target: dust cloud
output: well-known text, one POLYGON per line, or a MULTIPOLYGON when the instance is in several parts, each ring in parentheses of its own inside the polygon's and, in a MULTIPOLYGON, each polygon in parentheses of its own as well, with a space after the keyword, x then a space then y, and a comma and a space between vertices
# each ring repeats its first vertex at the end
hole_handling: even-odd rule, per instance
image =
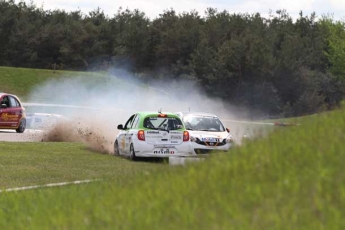
MULTIPOLYGON (((171 80, 153 81, 149 82, 140 80, 140 77, 134 77, 127 73, 123 74, 114 74, 110 71, 105 76, 99 74, 93 73, 72 77, 61 77, 50 80, 36 87, 30 95, 28 103, 38 103, 49 104, 45 106, 35 106, 27 107, 27 111, 35 113, 50 113, 63 115, 67 119, 57 123, 46 131, 41 141, 60 141, 83 142, 91 149, 101 153, 112 154, 114 141, 118 132, 117 127, 118 124, 124 124, 131 115, 138 111, 151 111, 174 112, 183 111, 206 112, 215 114, 222 119, 235 120, 241 120, 246 115, 247 111, 242 111, 238 108, 220 100, 208 98, 204 92, 192 81, 186 80, 171 80)), ((224 122, 231 132, 235 139, 240 140, 246 130, 242 125, 224 122)))

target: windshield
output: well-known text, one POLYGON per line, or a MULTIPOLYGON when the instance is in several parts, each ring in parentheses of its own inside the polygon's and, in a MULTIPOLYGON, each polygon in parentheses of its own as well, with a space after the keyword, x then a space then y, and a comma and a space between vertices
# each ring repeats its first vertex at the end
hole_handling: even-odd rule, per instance
POLYGON ((225 130, 224 126, 223 125, 220 120, 217 117, 209 116, 208 116, 188 115, 184 117, 183 121, 187 130, 206 131, 220 132, 224 132, 225 130))
POLYGON ((161 130, 175 130, 183 128, 183 125, 181 120, 177 118, 155 117, 148 117, 144 119, 144 126, 145 128, 161 130))

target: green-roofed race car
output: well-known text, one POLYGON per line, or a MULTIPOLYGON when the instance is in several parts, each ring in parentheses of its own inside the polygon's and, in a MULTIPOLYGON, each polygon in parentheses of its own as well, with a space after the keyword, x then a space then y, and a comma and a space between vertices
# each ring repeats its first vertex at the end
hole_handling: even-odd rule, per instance
POLYGON ((137 112, 128 119, 124 126, 121 124, 117 127, 120 131, 117 136, 114 143, 114 154, 128 157, 132 160, 136 160, 137 157, 160 157, 183 156, 191 156, 195 155, 191 147, 189 139, 189 133, 184 126, 181 120, 177 115, 172 113, 152 112, 137 112))

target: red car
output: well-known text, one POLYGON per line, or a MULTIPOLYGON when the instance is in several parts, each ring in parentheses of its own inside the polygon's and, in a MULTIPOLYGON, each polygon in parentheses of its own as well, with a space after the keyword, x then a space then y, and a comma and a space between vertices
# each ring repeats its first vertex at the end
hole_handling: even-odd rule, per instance
POLYGON ((17 133, 22 133, 25 131, 26 125, 26 118, 25 109, 17 96, 11 94, 3 93, 0 92, 0 129, 15 129, 17 133))

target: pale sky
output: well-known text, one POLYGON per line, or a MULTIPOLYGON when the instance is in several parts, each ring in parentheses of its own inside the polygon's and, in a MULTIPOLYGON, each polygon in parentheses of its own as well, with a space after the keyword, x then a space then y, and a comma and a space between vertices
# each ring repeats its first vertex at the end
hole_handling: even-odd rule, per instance
POLYGON ((57 9, 64 10, 67 12, 81 10, 85 15, 99 7, 107 16, 112 17, 117 12, 120 7, 132 10, 137 9, 142 12, 147 16, 152 19, 156 18, 166 10, 173 8, 177 13, 188 12, 195 10, 203 17, 206 9, 210 7, 217 8, 218 12, 225 10, 231 13, 259 13, 264 17, 268 17, 270 9, 274 14, 276 10, 285 9, 290 16, 294 18, 298 17, 299 12, 302 11, 304 15, 309 15, 314 11, 319 18, 323 15, 333 15, 334 20, 340 20, 345 21, 345 0, 112 0, 55 0, 24 0, 28 3, 31 1, 38 7, 42 7, 46 10, 53 10, 57 9))

